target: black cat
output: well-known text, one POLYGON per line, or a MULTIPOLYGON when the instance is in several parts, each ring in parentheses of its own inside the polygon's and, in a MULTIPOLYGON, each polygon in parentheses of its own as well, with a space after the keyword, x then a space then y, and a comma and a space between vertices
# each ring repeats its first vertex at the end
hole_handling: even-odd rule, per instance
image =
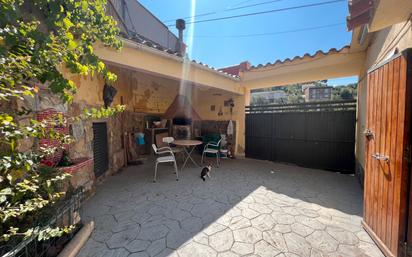
POLYGON ((203 181, 205 181, 205 177, 208 176, 210 179, 210 174, 212 166, 209 164, 203 168, 201 172, 201 175, 200 176, 203 181))

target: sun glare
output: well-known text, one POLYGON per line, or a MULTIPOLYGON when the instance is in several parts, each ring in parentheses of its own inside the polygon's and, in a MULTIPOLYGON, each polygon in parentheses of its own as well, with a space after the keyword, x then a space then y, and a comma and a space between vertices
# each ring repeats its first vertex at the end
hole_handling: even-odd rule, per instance
MULTIPOLYGON (((191 102, 191 88, 188 81, 190 81, 189 75, 190 73, 191 56, 193 48, 194 42, 194 34, 195 24, 193 23, 188 25, 187 33, 187 41, 186 39, 187 45, 186 52, 187 58, 183 58, 183 63, 181 80, 180 84, 179 93, 181 95, 185 95, 191 102)), ((190 13, 193 18, 196 14, 196 0, 192 0, 191 3, 191 9, 190 13)))

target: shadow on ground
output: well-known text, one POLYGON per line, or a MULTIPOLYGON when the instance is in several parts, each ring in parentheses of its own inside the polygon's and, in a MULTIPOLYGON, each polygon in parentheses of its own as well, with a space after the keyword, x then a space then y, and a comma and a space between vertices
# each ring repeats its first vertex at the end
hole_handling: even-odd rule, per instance
POLYGON ((256 160, 223 160, 220 168, 213 168, 212 179, 204 182, 199 178, 201 168, 188 168, 180 172, 180 181, 176 181, 171 166, 162 166, 158 174, 158 183, 152 183, 153 165, 149 160, 145 165, 129 167, 98 186, 96 194, 85 204, 83 212, 84 221, 95 220, 95 230, 78 256, 118 256, 142 257, 147 256, 217 256, 221 257, 240 256, 289 256, 383 256, 367 234, 363 230, 360 225, 362 212, 362 191, 355 177, 336 173, 256 160))

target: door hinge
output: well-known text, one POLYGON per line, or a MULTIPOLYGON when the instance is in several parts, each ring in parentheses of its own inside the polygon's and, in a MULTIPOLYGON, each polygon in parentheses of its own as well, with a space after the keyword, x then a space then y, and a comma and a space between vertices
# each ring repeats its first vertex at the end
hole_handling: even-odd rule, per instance
POLYGON ((401 243, 399 251, 400 255, 400 256, 405 257, 412 257, 412 245, 407 242, 403 242, 404 243, 401 243))
POLYGON ((407 146, 404 151, 404 159, 409 163, 411 163, 412 161, 412 155, 411 146, 407 146))

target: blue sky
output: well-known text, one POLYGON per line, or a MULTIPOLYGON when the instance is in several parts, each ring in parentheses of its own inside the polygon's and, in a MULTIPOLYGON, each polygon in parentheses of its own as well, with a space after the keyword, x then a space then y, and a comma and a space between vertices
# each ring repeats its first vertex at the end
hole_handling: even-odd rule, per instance
MULTIPOLYGON (((326 51, 332 48, 340 48, 350 43, 351 33, 346 31, 345 19, 348 13, 347 1, 343 1, 326 5, 246 17, 194 24, 188 24, 185 33, 185 41, 188 45, 191 58, 216 67, 222 67, 240 63, 246 60, 250 61, 253 65, 262 64, 280 59, 290 58, 307 53, 313 54, 318 50, 326 51), (323 26, 332 26, 319 29, 272 35, 258 36, 246 36, 251 34, 274 33, 323 26)), ((188 16, 195 12, 197 14, 216 12, 216 14, 200 17, 196 20, 208 19, 269 10, 330 1, 328 0, 279 0, 253 7, 230 11, 226 9, 260 3, 269 2, 269 0, 179 0, 172 1, 156 0, 139 0, 142 4, 161 20, 165 21, 188 16)), ((355 81, 355 78, 342 78, 329 81, 330 84, 343 84, 355 81)), ((170 30, 177 33, 173 25, 170 30)), ((175 22, 166 22, 167 25, 175 22)))

